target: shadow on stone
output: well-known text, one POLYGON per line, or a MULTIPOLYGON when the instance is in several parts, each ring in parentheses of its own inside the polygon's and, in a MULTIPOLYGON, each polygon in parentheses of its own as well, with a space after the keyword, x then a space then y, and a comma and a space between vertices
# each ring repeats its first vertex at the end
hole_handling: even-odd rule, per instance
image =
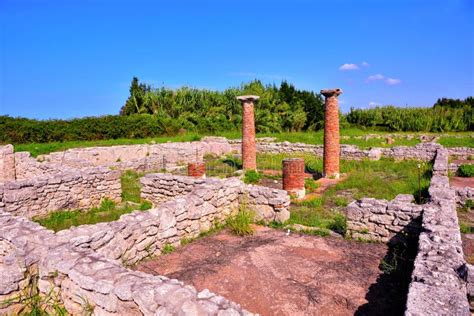
POLYGON ((406 227, 408 227, 394 236, 388 241, 388 250, 385 256, 381 261, 379 267, 383 273, 377 278, 376 283, 371 285, 366 295, 367 303, 360 306, 355 313, 355 315, 403 315, 405 310, 407 295, 418 247, 419 230, 415 233, 413 227, 419 227, 420 223, 419 219, 411 221, 406 227))

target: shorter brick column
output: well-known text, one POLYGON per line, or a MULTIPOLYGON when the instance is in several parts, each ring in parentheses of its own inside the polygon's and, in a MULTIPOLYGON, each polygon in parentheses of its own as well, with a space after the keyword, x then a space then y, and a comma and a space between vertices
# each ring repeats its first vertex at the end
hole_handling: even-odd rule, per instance
POLYGON ((206 166, 204 162, 190 162, 192 163, 188 163, 188 176, 194 177, 197 178, 205 178, 206 176, 206 166))
POLYGON ((242 154, 243 170, 257 170, 256 157, 256 133, 254 113, 254 101, 258 100, 260 96, 248 95, 244 96, 238 96, 237 98, 242 104, 242 154))
POLYGON ((298 198, 303 198, 305 195, 305 168, 304 159, 300 158, 287 158, 289 159, 284 159, 282 163, 283 167, 283 189, 287 191, 290 194, 294 195, 298 198))

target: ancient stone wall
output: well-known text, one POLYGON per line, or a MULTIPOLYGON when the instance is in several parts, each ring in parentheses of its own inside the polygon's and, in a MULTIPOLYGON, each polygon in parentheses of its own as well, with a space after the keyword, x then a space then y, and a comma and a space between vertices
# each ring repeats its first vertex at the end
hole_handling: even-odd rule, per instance
POLYGON ((418 253, 415 260, 413 273, 406 304, 406 315, 470 315, 466 282, 467 269, 463 254, 461 236, 456 212, 455 193, 449 186, 449 180, 446 175, 448 167, 448 151, 442 147, 437 153, 435 163, 436 169, 432 178, 429 190, 430 198, 430 203, 423 205, 422 228, 419 238, 418 253))
MULTIPOLYGON (((357 146, 353 145, 347 145, 341 144, 340 149, 341 159, 351 160, 370 159, 377 160, 382 157, 400 160, 405 159, 412 159, 424 161, 429 161, 433 159, 437 150, 441 145, 434 143, 421 143, 414 146, 397 146, 389 148, 381 148, 361 149, 357 146)), ((323 157, 323 145, 314 145, 302 143, 276 142, 266 139, 257 139, 257 152, 262 153, 282 153, 286 154, 299 153, 311 153, 318 157, 323 157)), ((240 140, 229 140, 233 151, 239 152, 240 140)), ((474 153, 474 148, 463 148, 464 151, 474 153)))
POLYGON ((252 315, 236 304, 206 290, 199 292, 193 287, 173 279, 130 270, 115 261, 106 258, 80 243, 77 238, 69 241, 22 217, 14 216, 10 213, 0 212, 0 301, 5 303, 0 306, 0 314, 17 314, 21 306, 12 299, 36 286, 43 295, 49 295, 53 304, 55 300, 64 305, 69 313, 75 315, 91 314, 96 315, 252 315), (38 282, 32 281, 39 278, 38 282))
POLYGON ((1 202, 5 211, 9 212, 15 215, 20 215, 29 218, 46 215, 51 211, 69 209, 85 209, 99 205, 102 199, 108 198, 117 202, 120 201, 121 193, 120 172, 111 170, 104 167, 94 167, 80 170, 69 170, 63 173, 57 173, 53 175, 38 176, 28 180, 10 181, 3 184, 2 197, 1 202))
POLYGON ((468 200, 472 201, 473 204, 474 200, 474 188, 468 187, 464 187, 462 188, 455 188, 456 200, 457 205, 462 207, 465 206, 468 200))
POLYGON ((0 146, 0 183, 7 181, 10 181, 15 179, 15 162, 13 150, 14 152, 14 150, 12 145, 7 145, 5 146, 0 146))
MULTIPOLYGON (((144 176, 141 180, 142 187, 141 192, 141 198, 151 201, 156 207, 166 201, 189 194, 191 192, 200 195, 206 194, 213 195, 212 190, 210 191, 208 187, 226 185, 237 183, 238 187, 237 193, 240 200, 255 212, 256 221, 261 220, 268 222, 275 220, 275 221, 282 222, 289 218, 289 209, 290 200, 286 191, 259 186, 247 185, 236 179, 227 179, 223 180, 213 179, 199 179, 182 176, 177 176, 169 174, 151 174, 144 176)), ((218 195, 217 198, 226 198, 226 197, 218 195)))
POLYGON ((413 203, 414 199, 413 195, 401 194, 391 201, 383 200, 379 200, 372 198, 365 198, 352 202, 347 208, 347 235, 352 238, 366 240, 387 242, 400 232, 418 234, 420 230, 420 222, 422 206, 413 203))
POLYGON ((202 161, 204 155, 208 154, 221 155, 231 152, 231 146, 225 138, 219 137, 205 137, 201 141, 189 142, 154 144, 116 146, 83 148, 71 149, 61 152, 56 152, 46 155, 37 158, 42 161, 78 168, 90 166, 107 166, 118 170, 157 171, 183 166, 190 162, 202 161))

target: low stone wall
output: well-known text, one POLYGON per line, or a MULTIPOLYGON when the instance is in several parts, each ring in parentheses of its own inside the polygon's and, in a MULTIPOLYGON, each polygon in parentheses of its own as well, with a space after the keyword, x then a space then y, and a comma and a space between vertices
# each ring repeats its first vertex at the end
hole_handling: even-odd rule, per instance
POLYGON ((365 240, 387 242, 400 232, 404 232, 419 235, 422 206, 413 203, 414 199, 412 195, 401 194, 391 201, 366 198, 352 202, 347 208, 347 236, 353 238, 365 240))
POLYGON ((15 171, 14 167, 15 167, 14 153, 14 149, 12 145, 8 145, 4 146, 0 146, 0 183, 7 181, 10 181, 15 179, 15 171))
MULTIPOLYGON (((449 156, 455 157, 459 159, 466 159, 473 158, 474 156, 474 148, 470 147, 449 147, 451 148, 447 148, 449 156)), ((473 140, 474 142, 474 137, 473 140)))
MULTIPOLYGON (((236 179, 227 179, 223 180, 215 179, 199 179, 183 176, 177 176, 169 174, 148 174, 141 179, 142 188, 141 193, 142 198, 150 201, 156 206, 166 201, 189 194, 191 192, 204 196, 211 196, 215 186, 237 185, 237 193, 241 202, 246 203, 248 207, 255 212, 255 218, 257 221, 262 220, 266 222, 274 221, 283 222, 289 218, 289 208, 290 200, 286 191, 259 186, 247 185, 236 179)), ((226 196, 219 195, 215 198, 222 200, 218 203, 225 203, 226 196)))
MULTIPOLYGON (((437 150, 441 145, 434 143, 421 143, 414 146, 397 146, 389 148, 381 148, 361 149, 357 146, 353 145, 346 145, 342 144, 340 151, 341 159, 353 160, 368 159, 378 160, 382 157, 395 159, 399 160, 404 159, 412 159, 425 161, 429 161, 433 159, 437 150)), ((323 157, 323 145, 314 145, 302 143, 278 142, 273 142, 266 139, 257 142, 257 152, 262 153, 284 153, 288 154, 295 153, 310 153, 319 157, 323 157)), ((232 146, 232 150, 239 153, 241 149, 241 140, 229 140, 232 146)), ((474 149, 464 148, 463 150, 474 153, 474 149)))
POLYGON ((463 207, 465 206, 468 200, 472 201, 473 204, 474 200, 474 188, 469 187, 465 187, 463 188, 455 188, 456 200, 457 205, 463 207))
POLYGON ((5 303, 0 306, 0 314, 18 314, 21 305, 12 300, 26 290, 36 286, 43 295, 48 295, 64 305, 69 313, 76 315, 88 314, 97 315, 253 315, 236 304, 206 290, 199 292, 193 287, 173 279, 130 270, 81 245, 76 239, 69 242, 61 239, 53 233, 26 219, 0 211, 0 301, 5 303), (39 278, 38 282, 32 281, 39 278))
POLYGON ((121 198, 120 172, 111 170, 103 167, 94 167, 81 170, 70 170, 66 172, 52 175, 40 176, 27 180, 5 182, 0 188, 4 212, 5 211, 30 218, 37 216, 42 216, 46 215, 51 211, 67 209, 85 209, 99 205, 101 200, 107 198, 119 202, 121 198))
POLYGON ((231 152, 231 147, 226 138, 218 137, 205 137, 201 141, 191 142, 173 142, 157 144, 130 145, 71 149, 61 152, 56 152, 38 157, 39 160, 60 165, 64 165, 76 168, 90 166, 107 166, 119 170, 154 171, 165 170, 196 161, 202 161, 204 155, 208 154, 221 155, 231 152))
POLYGON ((406 315, 470 315, 466 283, 467 269, 463 254, 461 236, 456 212, 455 193, 449 186, 449 180, 446 175, 448 167, 448 151, 443 148, 438 150, 434 165, 437 167, 432 178, 429 190, 430 198, 430 203, 423 205, 422 228, 419 239, 418 253, 415 260, 413 273, 406 304, 406 315))

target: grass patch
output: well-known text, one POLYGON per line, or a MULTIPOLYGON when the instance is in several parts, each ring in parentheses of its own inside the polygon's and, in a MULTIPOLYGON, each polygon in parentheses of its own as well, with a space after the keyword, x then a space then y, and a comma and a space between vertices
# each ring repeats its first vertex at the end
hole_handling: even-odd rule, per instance
POLYGON ((168 244, 165 244, 163 248, 161 250, 162 254, 169 254, 175 251, 175 246, 172 245, 172 244, 166 243, 168 244))
POLYGON ((254 220, 254 215, 252 211, 248 210, 245 202, 241 202, 238 213, 233 216, 229 216, 226 221, 226 225, 234 235, 240 236, 253 235, 254 231, 251 225, 254 220))
POLYGON ((48 154, 52 152, 61 151, 73 148, 80 148, 102 146, 128 145, 143 144, 173 142, 177 142, 196 141, 200 140, 202 136, 197 134, 184 134, 186 135, 166 136, 152 138, 132 139, 115 139, 91 141, 72 141, 62 142, 40 143, 19 144, 15 144, 15 152, 26 151, 30 152, 33 157, 44 154, 48 154))
POLYGON ((249 184, 255 184, 259 182, 261 178, 261 176, 257 171, 253 170, 248 170, 245 172, 244 179, 244 183, 249 184))
POLYGON ((119 219, 121 215, 129 213, 135 210, 145 211, 153 207, 151 202, 140 199, 140 185, 139 180, 142 174, 131 171, 125 171, 121 178, 122 192, 122 198, 123 202, 119 206, 113 201, 109 199, 104 199, 99 206, 86 211, 82 210, 61 210, 53 212, 44 217, 36 217, 32 219, 43 226, 56 232, 62 230, 70 228, 72 226, 78 226, 86 224, 94 224, 102 222, 111 222, 119 219))
POLYGON ((310 178, 305 178, 305 185, 306 193, 310 193, 314 192, 319 188, 319 184, 312 179, 310 178))
POLYGON ((141 201, 140 194, 141 188, 140 179, 143 175, 142 173, 138 173, 131 170, 127 170, 122 174, 121 181, 122 194, 121 195, 123 201, 128 201, 138 203, 141 201))
POLYGON ((474 146, 474 138, 472 133, 457 133, 455 134, 451 134, 445 135, 439 138, 438 143, 446 147, 468 147, 473 148, 474 146))
POLYGON ((460 165, 458 170, 457 172, 460 177, 474 177, 474 164, 463 164, 461 165, 460 165))

